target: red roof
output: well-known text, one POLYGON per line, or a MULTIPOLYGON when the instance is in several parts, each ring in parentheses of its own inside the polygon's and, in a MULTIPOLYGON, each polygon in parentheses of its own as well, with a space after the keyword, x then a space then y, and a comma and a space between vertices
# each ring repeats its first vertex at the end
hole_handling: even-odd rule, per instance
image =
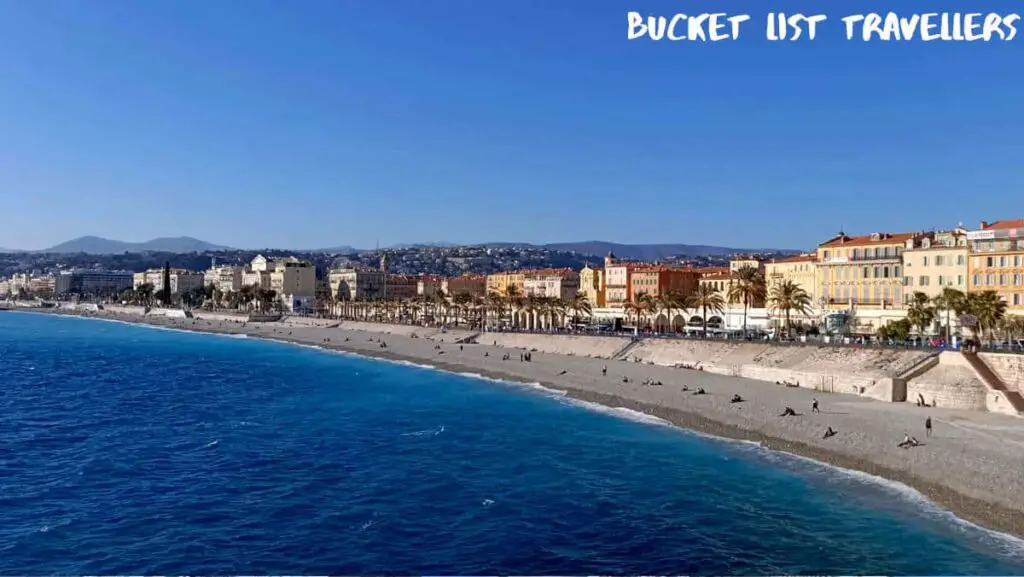
POLYGON ((1024 219, 1016 219, 1014 220, 1009 220, 995 221, 991 223, 985 222, 981 222, 981 230, 1002 230, 1024 228, 1024 219))
POLYGON ((891 244, 904 242, 918 235, 919 233, 910 232, 908 233, 879 233, 879 240, 873 240, 871 235, 864 235, 851 237, 844 234, 840 234, 825 242, 819 245, 819 247, 835 247, 866 246, 876 244, 891 244))
POLYGON ((817 256, 814 254, 805 254, 772 261, 775 263, 785 263, 808 262, 812 262, 817 260, 817 256))

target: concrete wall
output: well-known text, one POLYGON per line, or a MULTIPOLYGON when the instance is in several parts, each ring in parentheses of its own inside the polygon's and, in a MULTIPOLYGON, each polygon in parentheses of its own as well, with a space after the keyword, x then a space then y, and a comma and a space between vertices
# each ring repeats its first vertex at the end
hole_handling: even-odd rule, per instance
POLYGON ((1024 355, 1000 353, 980 353, 979 356, 988 366, 1003 382, 1006 386, 1008 390, 1020 392, 1024 393, 1024 355))
POLYGON ((599 358, 609 358, 616 352, 630 342, 628 338, 563 335, 548 335, 505 333, 488 333, 479 334, 477 342, 484 344, 495 344, 501 347, 540 351, 548 353, 599 358))
POLYGON ((907 402, 916 402, 919 393, 928 404, 935 404, 939 407, 974 410, 987 410, 989 391, 970 365, 959 352, 944 352, 939 355, 938 364, 918 376, 911 378, 907 384, 907 402))

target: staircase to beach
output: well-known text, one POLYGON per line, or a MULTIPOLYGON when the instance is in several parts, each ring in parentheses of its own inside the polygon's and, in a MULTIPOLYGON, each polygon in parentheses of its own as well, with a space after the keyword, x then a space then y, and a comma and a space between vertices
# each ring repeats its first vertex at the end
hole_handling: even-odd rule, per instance
POLYGON ((641 340, 637 338, 632 339, 609 356, 610 360, 621 360, 626 359, 629 353, 634 349, 641 344, 641 340))
POLYGON ((981 379, 991 390, 995 391, 1007 400, 1019 416, 1024 413, 1024 399, 1019 392, 1009 390, 1002 381, 980 357, 973 353, 963 352, 963 356, 981 379))

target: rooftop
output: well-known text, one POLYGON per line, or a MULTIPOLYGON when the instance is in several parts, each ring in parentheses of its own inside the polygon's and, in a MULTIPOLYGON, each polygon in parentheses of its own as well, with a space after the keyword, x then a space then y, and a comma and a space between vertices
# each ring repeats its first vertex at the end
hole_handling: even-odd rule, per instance
POLYGON ((849 236, 840 231, 836 236, 818 246, 821 248, 861 246, 882 245, 886 245, 902 243, 920 234, 916 232, 892 233, 883 232, 857 236, 849 236))
POLYGON ((980 222, 981 230, 1000 230, 1017 229, 1019 228, 1024 229, 1024 219, 1016 219, 1012 220, 1007 220, 995 221, 990 223, 985 221, 980 222))

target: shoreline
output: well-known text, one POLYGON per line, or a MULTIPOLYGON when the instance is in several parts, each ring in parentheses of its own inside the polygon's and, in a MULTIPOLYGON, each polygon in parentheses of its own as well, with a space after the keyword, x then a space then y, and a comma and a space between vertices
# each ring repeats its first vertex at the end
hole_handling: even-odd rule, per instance
MULTIPOLYGON (((464 373, 516 384, 537 384, 576 400, 593 403, 610 408, 624 408, 659 418, 682 430, 715 437, 725 440, 755 442, 765 449, 815 461, 825 465, 867 474, 905 485, 918 492, 939 507, 980 528, 1006 534, 1016 539, 1024 539, 1024 509, 967 494, 949 481, 956 476, 940 474, 930 479, 923 475, 889 466, 881 459, 855 455, 771 431, 767 420, 761 430, 692 410, 688 410, 632 395, 577 387, 568 379, 557 379, 530 369, 539 366, 532 363, 504 363, 521 371, 511 371, 430 356, 425 352, 418 353, 409 346, 394 347, 392 343, 403 339, 425 341, 417 344, 438 344, 434 339, 412 339, 398 335, 345 330, 344 323, 335 328, 276 325, 257 326, 197 324, 194 320, 148 317, 115 313, 85 313, 62 310, 29 310, 23 311, 100 320, 110 320, 132 324, 217 335, 238 335, 352 354, 378 360, 409 363, 455 374, 464 373), (371 337, 365 340, 318 342, 312 339, 322 334, 345 334, 371 337), (388 350, 365 345, 375 337, 389 341, 388 350), (294 336, 295 330, 308 333, 294 336)), ((604 360, 534 353, 548 360, 602 365, 604 360)), ((1018 493, 1008 488, 1010 501, 1024 508, 1018 493)), ((984 474, 964 463, 969 478, 984 474)), ((777 387, 768 383, 758 383, 768 391, 779 392, 777 387)), ((473 344, 474 350, 495 348, 488 345, 473 344)), ((739 379, 735 377, 714 376, 713 381, 739 379)), ((818 394, 830 400, 844 395, 818 394)), ((693 373, 670 369, 690 377, 693 381, 693 373)), ((1006 462, 1005 468, 1015 468, 1013 462, 1006 462)), ((642 365, 635 369, 656 369, 642 365)), ((512 350, 497 348, 505 353, 512 350)))

